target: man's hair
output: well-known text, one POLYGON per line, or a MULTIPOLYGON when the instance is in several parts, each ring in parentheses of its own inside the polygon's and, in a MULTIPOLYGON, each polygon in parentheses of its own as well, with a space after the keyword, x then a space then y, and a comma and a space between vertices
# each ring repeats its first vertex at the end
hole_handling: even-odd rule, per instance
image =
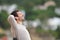
POLYGON ((17 12, 19 12, 19 10, 15 10, 10 14, 14 16, 14 17, 18 17, 17 12))

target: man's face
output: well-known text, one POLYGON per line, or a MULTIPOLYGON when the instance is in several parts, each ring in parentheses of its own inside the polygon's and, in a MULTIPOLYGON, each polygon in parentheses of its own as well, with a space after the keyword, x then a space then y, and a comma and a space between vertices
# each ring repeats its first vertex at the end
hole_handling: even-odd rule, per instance
POLYGON ((17 13, 19 20, 24 20, 24 14, 23 16, 22 12, 18 11, 20 12, 17 12, 17 13))

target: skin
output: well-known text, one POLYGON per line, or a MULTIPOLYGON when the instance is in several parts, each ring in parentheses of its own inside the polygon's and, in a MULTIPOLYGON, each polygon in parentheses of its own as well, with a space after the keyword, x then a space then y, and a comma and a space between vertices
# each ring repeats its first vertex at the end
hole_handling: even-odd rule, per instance
POLYGON ((18 17, 15 17, 17 20, 16 19, 17 23, 22 24, 22 23, 24 19, 24 15, 19 11, 20 12, 17 12, 18 17))

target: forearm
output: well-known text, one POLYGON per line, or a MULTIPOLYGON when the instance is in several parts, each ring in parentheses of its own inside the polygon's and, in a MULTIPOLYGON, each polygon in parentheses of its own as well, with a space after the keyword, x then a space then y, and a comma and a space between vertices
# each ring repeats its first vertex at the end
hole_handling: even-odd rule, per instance
POLYGON ((15 37, 16 39, 16 33, 14 28, 12 26, 11 28, 11 33, 14 39, 15 37))
POLYGON ((11 15, 8 17, 8 21, 10 24, 11 25, 15 27, 16 27, 17 22, 16 21, 13 15, 11 15))

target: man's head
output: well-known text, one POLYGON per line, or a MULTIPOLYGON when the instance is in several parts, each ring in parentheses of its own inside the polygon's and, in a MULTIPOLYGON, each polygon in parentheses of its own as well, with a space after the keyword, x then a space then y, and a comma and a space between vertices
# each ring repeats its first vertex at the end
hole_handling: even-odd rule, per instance
POLYGON ((18 19, 20 20, 24 20, 24 16, 22 12, 18 10, 16 10, 12 12, 11 15, 12 15, 18 19))
POLYGON ((15 10, 10 14, 14 16, 14 17, 18 17, 17 11, 18 13, 19 11, 20 10, 15 10))

